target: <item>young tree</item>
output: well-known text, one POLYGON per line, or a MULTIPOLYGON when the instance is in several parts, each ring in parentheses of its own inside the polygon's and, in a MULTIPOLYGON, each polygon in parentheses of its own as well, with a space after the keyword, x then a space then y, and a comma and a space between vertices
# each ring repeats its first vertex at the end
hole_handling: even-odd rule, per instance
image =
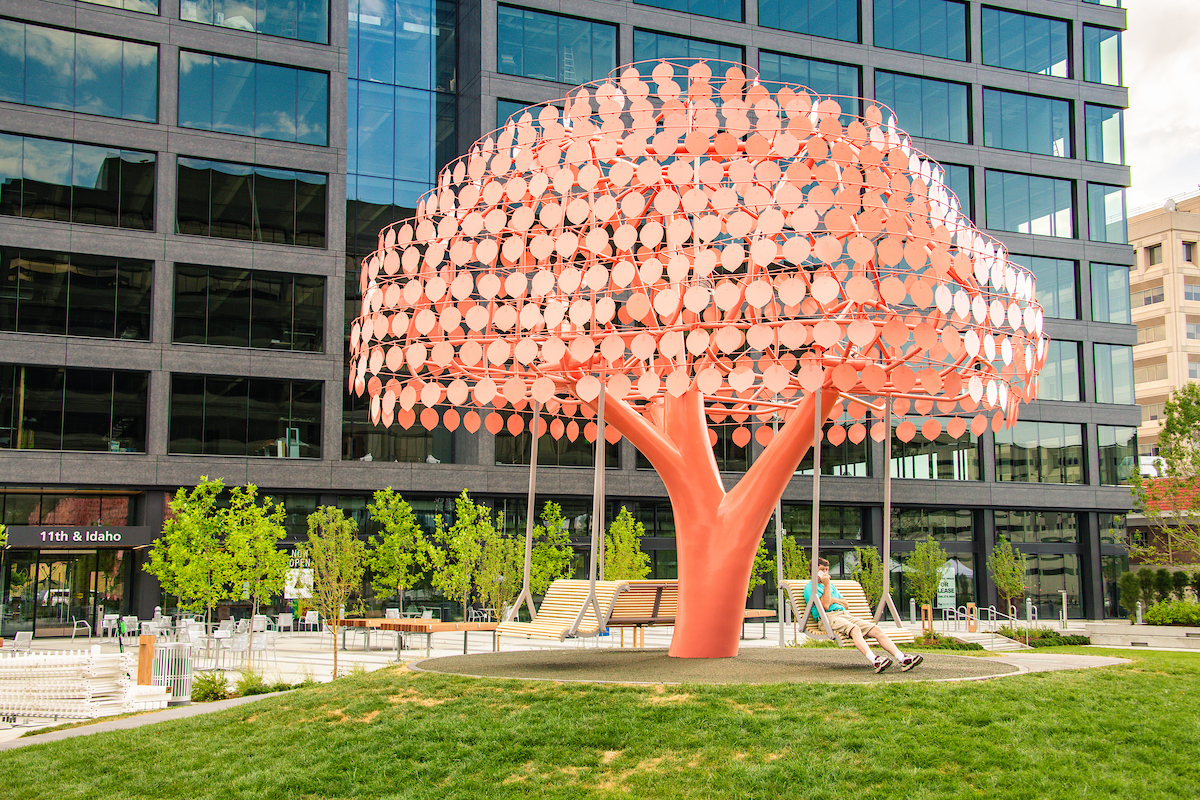
POLYGON ((918 605, 932 605, 940 582, 941 572, 948 558, 946 553, 930 535, 924 542, 919 542, 907 561, 908 573, 912 596, 916 598, 918 605))
POLYGON ((1125 572, 1120 575, 1118 582, 1120 604, 1125 610, 1131 622, 1135 621, 1137 604, 1141 597, 1141 584, 1136 573, 1130 572, 1125 572))
POLYGON ((371 549, 367 552, 367 564, 371 571, 372 588, 381 597, 400 596, 400 609, 404 609, 404 590, 413 586, 424 575, 429 562, 429 543, 409 504, 390 487, 374 492, 374 502, 367 505, 371 518, 381 525, 382 531, 378 538, 374 534, 370 538, 371 549))
MULTIPOLYGON (((248 485, 232 489, 230 507, 222 511, 229 562, 229 582, 233 596, 246 596, 251 600, 252 621, 263 601, 282 593, 285 585, 288 565, 288 553, 278 547, 278 542, 286 536, 284 507, 267 496, 258 503, 257 486, 248 485)), ((250 658, 253 653, 254 632, 252 624, 250 658)))
MULTIPOLYGON (((889 112, 867 101, 820 98, 800 86, 765 87, 736 65, 717 75, 705 61, 686 66, 662 60, 645 75, 632 68, 602 85, 578 86, 558 108, 548 103, 487 136, 441 172, 438 191, 417 203, 416 216, 380 233, 380 249, 362 261, 362 315, 350 324, 350 390, 368 399, 372 423, 413 425, 421 402, 421 424, 520 433, 526 424, 520 409, 532 399, 542 404, 551 436, 596 440, 594 417, 603 401, 607 431, 627 437, 654 467, 672 501, 679 558, 679 605, 669 654, 687 659, 736 656, 756 547, 780 498, 826 420, 841 417, 843 395, 901 400, 918 411, 896 429, 906 442, 918 432, 927 442, 1016 423, 1018 407, 1031 399, 1047 352, 1030 271, 1010 261, 1005 246, 977 231, 949 197, 944 169, 913 150, 889 112), (727 488, 711 446, 711 424, 736 424, 731 440, 743 447, 754 437, 762 449, 736 486, 727 488), (775 412, 783 419, 778 431, 740 423, 775 412), (692 168, 664 171, 664 158, 692 168), (726 164, 754 166, 758 178, 726 164), (836 207, 823 196, 840 186, 836 207), (991 344, 1009 342, 1001 360, 991 344), (814 180, 823 185, 815 195, 803 188, 814 180), (919 411, 937 403, 937 417, 919 411)), ((864 441, 865 425, 831 428, 831 441, 864 441)))
POLYGON ((163 591, 178 596, 180 608, 206 612, 206 625, 211 626, 212 611, 218 602, 228 598, 230 593, 232 563, 225 545, 225 518, 215 504, 224 486, 222 479, 211 480, 202 475, 201 482, 190 491, 180 487, 170 502, 173 517, 164 524, 163 535, 154 541, 144 570, 157 577, 163 591))
POLYGON ((622 506, 620 512, 610 525, 605 538, 605 579, 610 580, 634 580, 646 578, 650 571, 650 559, 648 554, 642 551, 640 544, 641 539, 644 535, 644 526, 633 517, 626 507, 622 506))
POLYGON ((1173 594, 1177 600, 1181 601, 1185 600, 1185 595, 1189 580, 1189 576, 1187 571, 1179 570, 1172 573, 1173 587, 1173 594))
POLYGON ((851 570, 851 577, 862 586, 869 604, 873 609, 882 597, 883 589, 884 568, 882 564, 879 552, 873 547, 860 548, 856 547, 854 551, 855 563, 851 570))
POLYGON ((765 537, 759 543, 747 592, 747 597, 751 596, 755 588, 766 583, 766 576, 775 570, 775 563, 766 546, 765 537))
POLYGON ((483 542, 492 523, 490 510, 486 506, 474 504, 465 490, 455 499, 455 522, 447 529, 443 519, 439 518, 433 537, 434 547, 430 549, 431 583, 448 597, 461 598, 465 618, 480 567, 483 542))
POLYGON ((1168 600, 1173 587, 1173 581, 1169 570, 1164 567, 1160 567, 1155 573, 1155 579, 1154 586, 1156 598, 1159 603, 1164 602, 1168 600))
POLYGON ((1001 613, 1007 614, 1010 606, 1023 595, 1026 588, 1024 583, 1025 567, 1023 555, 1013 547, 1005 536, 1000 536, 988 558, 988 565, 1002 603, 1001 613))
POLYGON ((1154 582, 1155 583, 1154 571, 1147 567, 1143 567, 1137 571, 1137 575, 1141 587, 1142 601, 1144 606, 1148 608, 1154 604, 1155 600, 1154 582))
POLYGON ((1165 404, 1165 419, 1158 438, 1159 454, 1157 461, 1159 478, 1145 478, 1137 468, 1131 471, 1129 482, 1135 509, 1146 517, 1150 527, 1144 542, 1129 540, 1127 547, 1131 557, 1139 561, 1173 566, 1193 562, 1200 553, 1200 383, 1189 383, 1174 392, 1165 404))
POLYGON ((783 576, 785 580, 803 580, 811 577, 811 565, 806 551, 800 546, 796 537, 785 534, 782 541, 783 576))
POLYGON ((559 504, 547 500, 543 507, 540 523, 533 528, 534 541, 531 562, 530 591, 536 595, 544 595, 551 583, 556 579, 568 577, 571 573, 573 555, 566 523, 559 504))
POLYGON ((504 536, 498 525, 494 524, 488 515, 487 524, 480 524, 477 528, 481 537, 479 568, 475 581, 479 598, 484 607, 493 609, 498 619, 503 619, 506 610, 520 590, 523 580, 524 558, 524 538, 504 536))
POLYGON ((333 650, 334 656, 333 677, 338 677, 338 620, 342 618, 345 606, 352 594, 361 588, 365 566, 365 545, 356 535, 357 523, 344 515, 340 508, 323 506, 308 516, 308 538, 306 551, 312 567, 311 603, 328 625, 333 635, 333 650))

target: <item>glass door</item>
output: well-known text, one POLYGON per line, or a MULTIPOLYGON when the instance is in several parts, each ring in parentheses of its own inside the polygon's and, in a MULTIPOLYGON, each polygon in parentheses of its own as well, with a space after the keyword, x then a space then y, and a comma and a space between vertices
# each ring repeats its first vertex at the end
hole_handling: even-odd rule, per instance
POLYGON ((39 637, 70 636, 75 618, 94 623, 94 595, 95 551, 68 552, 60 551, 42 551, 40 560, 37 566, 37 602, 35 614, 35 634, 39 637))
POLYGON ((0 597, 0 636, 7 638, 12 637, 17 631, 31 631, 33 627, 34 610, 36 606, 36 551, 0 551, 0 555, 3 559, 3 593, 0 597))

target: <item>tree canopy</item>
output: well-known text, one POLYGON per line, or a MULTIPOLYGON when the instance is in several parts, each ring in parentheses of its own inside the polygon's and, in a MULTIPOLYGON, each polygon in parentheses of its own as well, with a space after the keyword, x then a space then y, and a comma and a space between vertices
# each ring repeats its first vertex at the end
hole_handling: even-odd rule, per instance
POLYGON ((370 549, 367 554, 367 564, 371 571, 372 586, 377 595, 384 597, 398 595, 403 609, 403 593, 424 576, 429 564, 429 543, 421 526, 408 503, 392 487, 375 492, 368 509, 372 520, 381 527, 381 532, 370 537, 370 549))
POLYGON ((1129 481, 1135 509, 1145 517, 1150 526, 1144 539, 1129 539, 1128 546, 1130 557, 1140 561, 1173 566, 1194 563, 1200 555, 1200 383, 1189 383, 1174 392, 1165 404, 1164 421, 1159 437, 1158 477, 1144 477, 1136 467, 1130 472, 1129 481))

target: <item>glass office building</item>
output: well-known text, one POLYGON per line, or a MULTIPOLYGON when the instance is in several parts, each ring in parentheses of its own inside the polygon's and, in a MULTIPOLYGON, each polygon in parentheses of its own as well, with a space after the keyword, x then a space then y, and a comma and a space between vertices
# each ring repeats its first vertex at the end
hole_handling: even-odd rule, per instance
MULTIPOLYGON (((1056 614, 1063 589, 1073 617, 1115 614, 1111 577, 1122 562, 1118 538, 1129 503, 1121 463, 1136 450, 1132 347, 1139 341, 1120 292, 1134 259, 1126 235, 1121 39, 1126 13, 1116 3, 929 0, 571 0, 551 6, 532 0, 269 0, 74 2, 28 0, 0 14, 0 353, 0 508, 15 537, 0 566, 1 636, 23 628, 51 636, 68 620, 114 610, 147 614, 164 599, 141 565, 173 491, 206 475, 257 484, 289 508, 289 542, 302 535, 306 512, 335 503, 370 527, 365 508, 370 490, 393 485, 431 526, 463 488, 494 506, 512 531, 523 530, 529 435, 370 426, 362 403, 345 391, 346 335, 359 301, 357 265, 382 226, 408 215, 443 164, 525 105, 557 100, 571 87, 638 58, 681 57, 742 60, 767 80, 805 83, 820 93, 868 97, 890 105, 920 147, 943 164, 964 208, 1036 275, 1054 348, 1038 401, 1011 432, 929 442, 894 438, 890 465, 874 440, 822 444, 822 547, 841 568, 853 547, 882 541, 882 470, 894 475, 893 550, 901 563, 919 540, 932 535, 953 555, 957 602, 995 603, 985 557, 1001 534, 1026 554, 1030 588, 1043 618, 1056 614), (92 540, 55 540, 68 529, 92 540)), ((674 576, 674 522, 660 483, 628 441, 607 448, 609 516, 626 505, 644 526, 655 575, 674 576)), ((539 458, 581 548, 589 530, 591 445, 564 437, 540 444, 539 458)), ((811 454, 783 497, 788 533, 810 535, 811 454)), ((732 484, 758 453, 720 433, 715 454, 732 484)), ((773 604, 773 580, 754 600, 773 604)), ((907 605, 907 585, 898 571, 899 603, 907 605)))

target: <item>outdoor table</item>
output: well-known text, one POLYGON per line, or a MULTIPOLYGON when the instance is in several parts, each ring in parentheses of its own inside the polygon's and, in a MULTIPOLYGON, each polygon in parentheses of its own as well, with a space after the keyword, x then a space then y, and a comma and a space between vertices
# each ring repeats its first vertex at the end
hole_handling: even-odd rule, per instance
MULTIPOLYGON (((431 656, 431 638, 434 633, 452 631, 462 631, 464 636, 464 654, 468 653, 468 633, 474 631, 491 631, 493 635, 493 652, 497 649, 496 632, 497 622, 443 622, 436 620, 396 619, 372 618, 370 619, 352 619, 338 620, 336 624, 343 627, 343 636, 342 649, 345 649, 345 628, 351 627, 392 631, 399 633, 423 633, 426 638, 426 657, 431 656)), ((397 636, 397 658, 400 650, 400 637, 397 636)))

